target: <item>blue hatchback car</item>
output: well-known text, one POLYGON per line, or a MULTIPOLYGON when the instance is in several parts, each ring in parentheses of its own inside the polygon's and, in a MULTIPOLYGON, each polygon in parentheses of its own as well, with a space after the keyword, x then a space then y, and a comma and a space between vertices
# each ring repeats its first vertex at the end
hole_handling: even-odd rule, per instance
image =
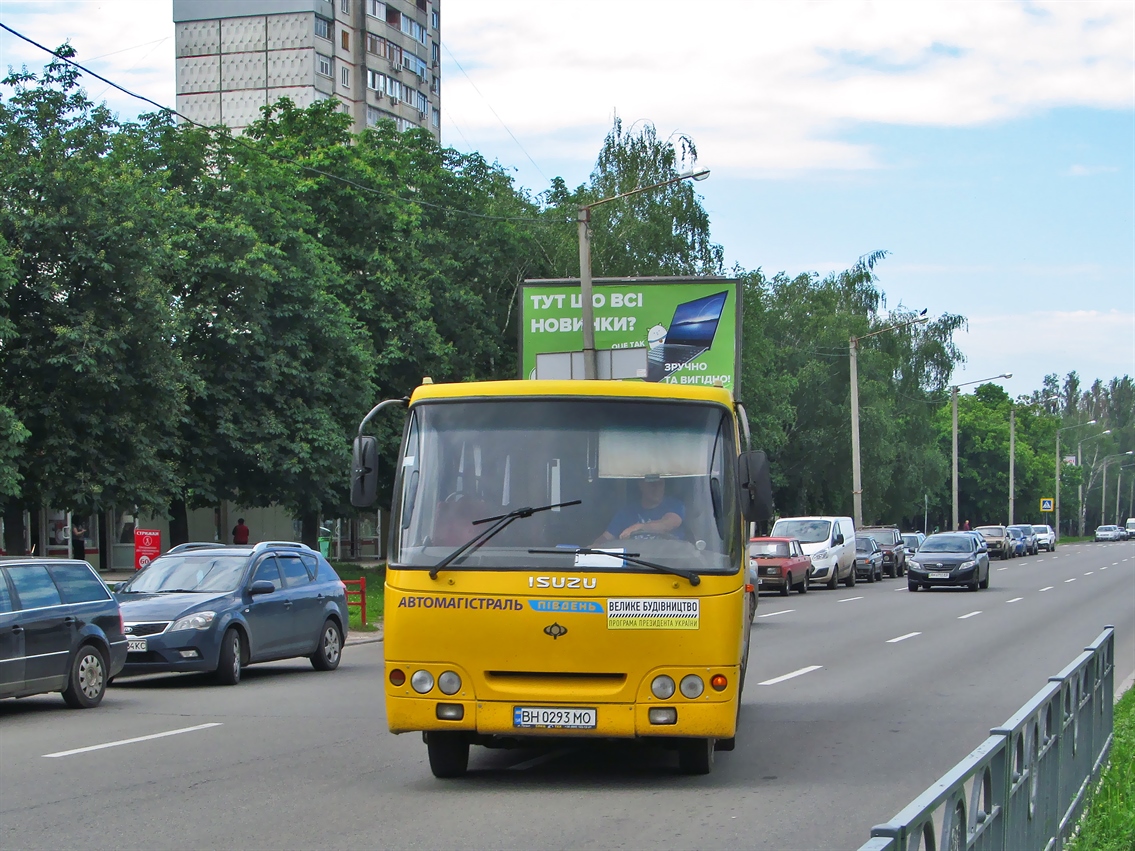
POLYGON ((306 656, 317 670, 330 671, 338 666, 349 624, 345 587, 325 557, 301 543, 269 541, 246 547, 207 543, 179 545, 157 559, 117 590, 129 646, 123 675, 163 672, 215 672, 219 682, 232 686, 240 681, 242 667, 251 663, 306 656))

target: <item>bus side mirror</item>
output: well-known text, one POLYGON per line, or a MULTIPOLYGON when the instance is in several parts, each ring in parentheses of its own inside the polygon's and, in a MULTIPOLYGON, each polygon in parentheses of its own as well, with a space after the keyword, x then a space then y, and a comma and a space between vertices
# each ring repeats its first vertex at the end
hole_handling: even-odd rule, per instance
POLYGON ((351 479, 351 505, 357 508, 367 508, 373 505, 377 497, 378 475, 378 453, 377 440, 374 436, 361 435, 355 438, 353 445, 351 479))
POLYGON ((765 452, 760 450, 742 452, 739 461, 742 507, 745 518, 750 521, 766 521, 773 517, 773 505, 771 481, 768 460, 765 452))

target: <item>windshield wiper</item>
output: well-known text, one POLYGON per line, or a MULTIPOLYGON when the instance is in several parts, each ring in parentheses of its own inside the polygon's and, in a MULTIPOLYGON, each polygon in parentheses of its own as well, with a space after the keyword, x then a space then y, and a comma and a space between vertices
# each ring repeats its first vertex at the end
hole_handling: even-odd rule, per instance
POLYGON ((199 589, 187 589, 177 588, 175 589, 161 589, 155 593, 205 593, 199 589))
POLYGON ((599 555, 620 558, 629 563, 648 568, 687 579, 693 587, 701 583, 700 577, 696 572, 670 567, 638 558, 639 553, 620 553, 616 551, 586 547, 572 548, 565 547, 557 549, 528 549, 529 554, 561 554, 584 555, 599 555))
POLYGON ((494 524, 479 533, 445 557, 430 569, 429 575, 431 579, 436 579, 439 571, 450 565, 468 551, 478 548, 486 543, 493 537, 517 519, 530 517, 534 513, 581 504, 582 500, 577 500, 538 507, 528 507, 520 508, 505 514, 474 520, 471 525, 494 524))

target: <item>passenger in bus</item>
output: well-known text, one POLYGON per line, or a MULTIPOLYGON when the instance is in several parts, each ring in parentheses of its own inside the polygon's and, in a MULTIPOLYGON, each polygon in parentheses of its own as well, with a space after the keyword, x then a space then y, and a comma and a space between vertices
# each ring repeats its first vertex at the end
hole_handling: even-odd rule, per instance
POLYGON ((602 535, 593 544, 597 546, 618 539, 662 537, 684 539, 682 527, 685 516, 685 506, 679 498, 666 496, 665 490, 666 486, 665 480, 657 476, 649 476, 638 480, 639 499, 636 503, 628 505, 618 511, 602 535))

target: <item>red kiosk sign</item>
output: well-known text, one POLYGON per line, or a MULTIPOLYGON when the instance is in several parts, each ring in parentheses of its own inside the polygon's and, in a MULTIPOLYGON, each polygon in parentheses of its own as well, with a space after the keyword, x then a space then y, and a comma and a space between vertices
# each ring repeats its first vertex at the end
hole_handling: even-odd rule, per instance
POLYGON ((134 564, 136 570, 141 570, 148 566, 153 559, 161 554, 161 537, 160 530, 151 530, 135 529, 134 536, 135 559, 134 564))

